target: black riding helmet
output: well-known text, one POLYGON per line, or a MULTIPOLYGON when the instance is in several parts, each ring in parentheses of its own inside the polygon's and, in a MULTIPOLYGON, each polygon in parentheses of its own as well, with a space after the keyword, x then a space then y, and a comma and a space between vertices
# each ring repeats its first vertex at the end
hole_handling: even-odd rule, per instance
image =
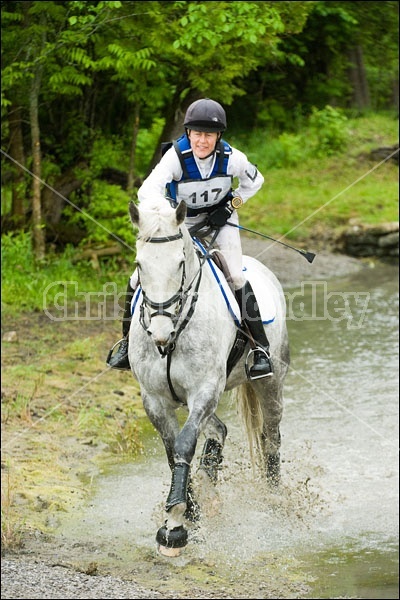
POLYGON ((217 132, 221 133, 227 128, 226 113, 222 106, 217 102, 208 98, 204 98, 193 102, 187 109, 184 120, 184 127, 187 129, 191 129, 204 132, 217 132))

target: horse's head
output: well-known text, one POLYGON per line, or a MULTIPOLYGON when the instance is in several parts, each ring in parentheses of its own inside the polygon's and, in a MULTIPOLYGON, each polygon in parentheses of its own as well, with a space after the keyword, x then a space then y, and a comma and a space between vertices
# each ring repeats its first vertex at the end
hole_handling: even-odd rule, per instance
POLYGON ((176 337, 176 324, 181 314, 185 299, 184 287, 185 283, 185 240, 182 231, 182 227, 186 214, 186 205, 182 201, 175 210, 165 199, 143 209, 131 202, 129 208, 132 224, 138 228, 136 247, 136 261, 143 298, 140 321, 143 327, 152 338, 160 350, 171 347, 176 337))

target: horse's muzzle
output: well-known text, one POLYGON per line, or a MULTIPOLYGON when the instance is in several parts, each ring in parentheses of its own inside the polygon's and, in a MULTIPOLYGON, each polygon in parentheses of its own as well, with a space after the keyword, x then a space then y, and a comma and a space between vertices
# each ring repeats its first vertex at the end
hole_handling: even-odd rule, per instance
POLYGON ((169 333, 169 335, 160 336, 159 334, 153 333, 150 328, 148 332, 149 332, 154 342, 157 347, 165 348, 171 345, 173 345, 176 339, 176 332, 177 331, 173 330, 169 333))

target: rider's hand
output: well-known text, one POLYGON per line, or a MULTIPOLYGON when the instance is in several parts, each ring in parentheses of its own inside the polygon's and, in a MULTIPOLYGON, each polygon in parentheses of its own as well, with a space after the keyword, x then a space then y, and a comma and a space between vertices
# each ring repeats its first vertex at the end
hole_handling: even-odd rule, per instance
POLYGON ((219 228, 223 227, 232 214, 233 210, 227 203, 226 205, 218 207, 214 211, 209 214, 208 221, 209 226, 213 228, 219 228))

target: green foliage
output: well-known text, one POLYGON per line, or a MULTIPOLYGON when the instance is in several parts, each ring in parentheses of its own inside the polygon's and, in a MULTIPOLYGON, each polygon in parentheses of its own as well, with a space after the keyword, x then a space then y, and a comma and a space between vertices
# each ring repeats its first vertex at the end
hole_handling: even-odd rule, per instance
POLYGON ((161 118, 155 118, 149 128, 144 128, 140 129, 137 142, 136 151, 137 158, 136 165, 136 174, 141 177, 144 177, 147 173, 149 165, 153 155, 154 150, 162 132, 165 122, 165 120, 161 118))
POLYGON ((72 303, 82 300, 82 296, 76 296, 84 292, 98 292, 103 289, 103 285, 111 282, 116 288, 126 289, 126 277, 129 276, 132 269, 128 265, 124 271, 111 261, 101 263, 98 269, 94 269, 90 261, 86 260, 78 260, 79 250, 70 245, 62 253, 56 254, 50 252, 44 261, 37 262, 34 258, 30 234, 26 232, 2 234, 2 311, 9 314, 18 314, 24 311, 43 311, 47 306, 52 306, 56 303, 57 295, 64 292, 66 284, 71 292, 67 300, 72 303))
POLYGON ((322 158, 335 155, 340 155, 346 151, 350 140, 350 133, 348 125, 348 118, 342 110, 328 106, 320 110, 314 109, 309 118, 303 120, 303 126, 293 133, 284 132, 275 136, 266 132, 260 128, 250 138, 251 142, 251 153, 255 155, 255 161, 258 165, 262 161, 269 168, 285 168, 302 164, 305 159, 322 158))
POLYGON ((123 138, 118 136, 110 136, 98 135, 94 141, 92 146, 90 158, 90 168, 93 178, 100 174, 106 168, 114 168, 126 172, 128 168, 128 154, 125 147, 123 138))
POLYGON ((287 135, 272 140, 260 132, 249 139, 247 144, 242 141, 240 146, 256 164, 265 177, 264 187, 240 210, 241 225, 271 235, 286 235, 288 239, 301 240, 311 239, 318 228, 338 232, 352 220, 367 224, 379 224, 385 222, 398 221, 398 167, 392 160, 380 164, 367 157, 371 151, 382 146, 390 146, 398 142, 398 117, 380 114, 367 117, 348 118, 345 122, 346 137, 343 150, 319 155, 315 152, 317 140, 312 138, 309 128, 291 136, 287 135), (297 160, 302 150, 303 158, 297 160), (288 159, 288 164, 284 164, 284 159, 288 159))
POLYGON ((289 9, 285 3, 269 2, 187 2, 181 4, 184 9, 183 15, 172 14, 171 45, 167 53, 168 62, 181 71, 184 64, 185 79, 182 83, 182 97, 192 90, 197 90, 203 95, 210 95, 230 104, 234 96, 242 95, 246 92, 241 83, 244 77, 255 69, 275 60, 279 52, 280 38, 302 28, 312 7, 311 2, 295 2, 289 9), (215 81, 218 77, 218 92, 215 91, 215 81))
MULTIPOLYGON (((87 233, 81 245, 86 245, 88 242, 93 243, 100 243, 109 242, 115 240, 119 242, 126 248, 133 250, 135 242, 135 238, 132 226, 129 220, 128 207, 130 199, 128 193, 123 190, 118 186, 95 180, 92 185, 90 191, 90 195, 86 198, 80 198, 80 202, 86 205, 85 210, 81 212, 76 211, 75 207, 71 206, 66 210, 66 216, 70 218, 70 222, 82 225, 87 233)), ((77 201, 73 203, 77 206, 77 201)))
POLYGON ((341 109, 336 109, 328 105, 322 110, 318 110, 313 107, 312 113, 309 119, 310 132, 315 141, 315 155, 318 157, 333 155, 337 152, 342 152, 346 149, 345 144, 348 139, 347 118, 341 109))
MULTIPOLYGON (((110 184, 100 178, 105 169, 114 169, 124 174, 128 172, 129 153, 125 147, 123 138, 115 136, 100 136, 94 141, 90 158, 89 169, 76 174, 82 177, 87 193, 71 194, 70 199, 73 204, 66 207, 63 214, 64 219, 78 226, 86 232, 81 245, 111 242, 115 240, 121 244, 128 253, 135 247, 135 232, 129 219, 128 205, 131 198, 128 192, 117 185, 110 184)), ((141 129, 138 136, 136 174, 144 176, 146 168, 151 158, 154 146, 160 135, 164 121, 156 118, 149 129, 141 129)))

